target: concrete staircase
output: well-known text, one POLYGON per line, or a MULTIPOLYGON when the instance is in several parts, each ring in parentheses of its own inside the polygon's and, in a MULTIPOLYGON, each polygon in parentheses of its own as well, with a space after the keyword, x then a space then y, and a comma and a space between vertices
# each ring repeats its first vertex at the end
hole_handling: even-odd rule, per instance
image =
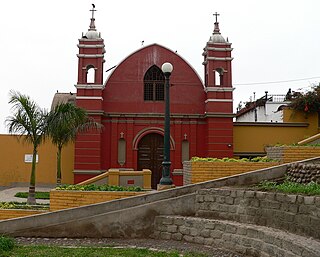
POLYGON ((220 189, 209 189, 199 190, 196 195, 196 212, 194 217, 161 215, 155 218, 153 238, 182 241, 227 249, 234 252, 250 256, 291 257, 295 256, 314 257, 320 257, 320 197, 307 197, 277 193, 256 192, 248 190, 227 188, 220 189))
MULTIPOLYGON (((257 194, 247 193, 236 195, 231 190, 227 189, 228 193, 220 188, 225 187, 245 185, 258 183, 263 180, 277 179, 283 177, 289 164, 285 164, 274 167, 258 170, 242 174, 153 193, 101 203, 20 218, 0 221, 0 235, 35 237, 88 237, 99 238, 103 237, 120 238, 134 238, 163 237, 175 240, 193 241, 202 244, 214 245, 253 256, 320 256, 319 232, 320 204, 320 199, 295 197, 272 196, 271 200, 265 196, 257 194), (279 220, 291 219, 293 223, 275 222, 274 228, 268 223, 270 219, 262 217, 264 206, 272 208, 271 221, 273 216, 279 220), (291 225, 302 222, 304 219, 308 222, 308 231, 304 231, 305 225, 300 227, 291 225), (280 204, 274 203, 276 199, 284 202, 280 204), (284 201, 294 201, 293 203, 288 204, 284 201), (287 216, 279 215, 288 212, 287 216), (289 230, 290 226, 297 230, 289 230), (217 198, 217 192, 222 192, 217 198), (269 200, 264 203, 261 199, 269 200), (244 199, 237 200, 237 196, 244 199), (276 211, 282 208, 282 212, 276 211)), ((320 158, 313 158, 299 163, 313 163, 318 162, 320 158)))

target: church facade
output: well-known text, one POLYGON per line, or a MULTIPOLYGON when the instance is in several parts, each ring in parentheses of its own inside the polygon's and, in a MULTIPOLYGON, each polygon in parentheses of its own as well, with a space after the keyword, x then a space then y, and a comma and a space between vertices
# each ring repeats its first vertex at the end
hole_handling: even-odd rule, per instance
POLYGON ((103 80, 103 71, 105 47, 103 39, 96 29, 93 15, 89 29, 79 40, 77 93, 76 98, 76 104, 88 111, 89 115, 104 126, 103 130, 79 135, 75 143, 74 179, 77 183, 112 168, 137 170, 148 169, 152 170, 152 187, 155 189, 161 177, 163 155, 164 115, 165 106, 164 99, 164 76, 161 70, 162 63, 169 62, 174 66, 170 79, 170 103, 171 121, 170 128, 171 132, 170 139, 171 173, 182 169, 182 161, 189 160, 192 156, 211 157, 233 157, 233 95, 231 61, 231 44, 221 36, 217 19, 214 25, 214 30, 205 46, 203 53, 204 83, 197 73, 181 56, 167 48, 158 44, 154 44, 143 47, 131 54, 115 67, 107 79, 103 80))

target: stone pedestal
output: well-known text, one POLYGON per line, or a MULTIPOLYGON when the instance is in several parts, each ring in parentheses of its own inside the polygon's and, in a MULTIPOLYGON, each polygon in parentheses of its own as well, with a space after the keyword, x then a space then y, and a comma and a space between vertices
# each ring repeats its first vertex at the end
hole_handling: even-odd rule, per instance
POLYGON ((174 184, 170 185, 165 185, 157 184, 157 191, 167 190, 168 189, 175 188, 175 185, 174 184))

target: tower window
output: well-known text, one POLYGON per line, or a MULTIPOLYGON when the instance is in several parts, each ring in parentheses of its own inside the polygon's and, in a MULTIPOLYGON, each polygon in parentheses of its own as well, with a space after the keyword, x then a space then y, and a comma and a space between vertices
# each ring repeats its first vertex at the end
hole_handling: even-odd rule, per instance
POLYGON ((95 83, 95 69, 93 65, 88 65, 87 68, 87 83, 95 83))
POLYGON ((217 68, 215 71, 215 86, 222 86, 223 84, 223 76, 224 70, 221 68, 217 68))
POLYGON ((153 65, 153 66, 149 68, 144 77, 144 100, 147 101, 164 101, 164 77, 163 73, 160 68, 155 65, 153 65))

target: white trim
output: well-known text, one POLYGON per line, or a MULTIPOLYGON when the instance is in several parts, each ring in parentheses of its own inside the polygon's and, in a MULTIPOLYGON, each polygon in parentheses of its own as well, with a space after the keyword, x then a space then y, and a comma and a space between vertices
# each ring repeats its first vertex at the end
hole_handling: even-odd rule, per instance
POLYGON ((236 89, 232 87, 206 87, 205 90, 206 94, 208 92, 232 92, 236 89))
POLYGON ((206 50, 222 51, 231 51, 234 49, 232 48, 221 48, 211 47, 207 47, 206 50))
POLYGON ((76 99, 83 100, 103 100, 103 97, 88 96, 76 96, 76 99))
POLYGON ((73 170, 73 173, 76 174, 100 174, 104 172, 105 171, 99 170, 73 170))
POLYGON ((77 57, 80 58, 100 58, 105 56, 102 54, 77 54, 77 57))
POLYGON ((100 44, 99 46, 99 44, 93 45, 80 44, 76 45, 79 47, 77 48, 103 48, 106 46, 104 44, 100 44))
POLYGON ((231 61, 235 58, 231 57, 227 57, 223 58, 219 57, 208 57, 205 59, 209 60, 222 61, 231 61))
POLYGON ((104 85, 100 84, 76 84, 78 85, 73 85, 78 89, 103 89, 105 88, 104 85))
POLYGON ((205 103, 212 102, 233 102, 233 99, 209 99, 205 100, 205 103))

